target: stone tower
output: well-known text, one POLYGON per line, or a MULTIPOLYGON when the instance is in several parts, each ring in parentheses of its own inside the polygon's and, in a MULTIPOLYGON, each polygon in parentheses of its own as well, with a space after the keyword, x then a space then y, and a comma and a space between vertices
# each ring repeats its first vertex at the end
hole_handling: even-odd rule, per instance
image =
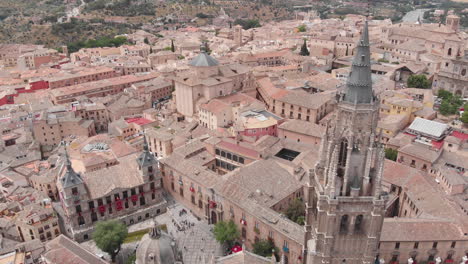
POLYGON ((446 18, 446 26, 455 31, 456 32, 460 31, 459 30, 460 21, 460 17, 456 15, 448 15, 446 18))
POLYGON ((148 182, 156 180, 160 180, 161 174, 160 176, 159 165, 158 167, 159 162, 155 159, 154 155, 149 152, 149 149, 145 133, 143 136, 144 143, 143 148, 143 152, 138 156, 137 161, 139 172, 145 182, 148 182))
MULTIPOLYGON (((87 200, 89 199, 88 191, 82 178, 72 167, 72 165, 65 147, 65 160, 64 164, 60 170, 59 174, 59 178, 57 183, 59 191, 60 199, 63 208, 69 215, 77 213, 80 209, 77 210, 76 206, 80 204, 80 201, 87 200)), ((68 221, 76 221, 79 219, 68 219, 68 221)))
POLYGON ((385 204, 385 198, 381 190, 381 180, 383 169, 384 155, 383 148, 375 134, 379 112, 379 101, 374 94, 372 88, 368 26, 366 21, 361 38, 357 46, 357 51, 352 63, 352 69, 348 79, 345 93, 337 96, 338 105, 333 120, 327 126, 320 148, 320 156, 315 168, 311 171, 305 199, 307 208, 306 223, 306 263, 311 264, 325 263, 332 264, 363 264, 375 261, 384 216, 385 204))
POLYGON ((242 26, 238 25, 237 24, 234 28, 234 39, 235 43, 238 47, 242 46, 243 42, 242 44, 242 26))

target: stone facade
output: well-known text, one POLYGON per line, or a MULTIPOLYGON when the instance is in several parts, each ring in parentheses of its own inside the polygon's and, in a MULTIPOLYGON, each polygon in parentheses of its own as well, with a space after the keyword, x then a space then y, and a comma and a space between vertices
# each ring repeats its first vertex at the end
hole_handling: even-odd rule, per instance
POLYGON ((71 162, 67 159, 66 163, 57 182, 60 198, 60 205, 56 207, 67 235, 77 241, 89 240, 94 229, 95 222, 104 220, 117 219, 128 225, 148 219, 165 212, 166 208, 166 202, 162 196, 162 182, 158 163, 149 152, 146 143, 143 153, 138 157, 131 155, 121 159, 118 165, 92 172, 85 172, 83 177, 75 172, 71 166, 71 162), (111 178, 106 179, 106 175, 111 178))
POLYGON ((25 207, 22 211, 18 213, 17 217, 15 220, 17 229, 22 241, 28 241, 38 239, 44 242, 53 239, 61 234, 60 229, 58 223, 58 219, 50 205, 45 205, 33 204, 25 207))
POLYGON ((69 136, 84 136, 88 137, 96 134, 93 120, 85 120, 80 117, 75 117, 73 113, 60 113, 54 114, 46 112, 42 112, 40 117, 33 121, 33 134, 35 139, 41 146, 43 151, 47 152, 59 145, 64 140, 70 140, 69 136))
POLYGON ((319 161, 311 172, 305 198, 307 211, 306 216, 307 263, 373 263, 376 258, 380 232, 385 214, 385 199, 381 192, 381 180, 384 159, 383 148, 375 137, 375 133, 379 112, 379 103, 372 91, 368 31, 366 22, 363 35, 357 49, 357 54, 353 62, 352 73, 348 80, 346 92, 339 101, 333 122, 327 125, 327 131, 321 142, 319 161))
POLYGON ((465 57, 451 58, 446 58, 442 64, 439 73, 435 77, 433 84, 433 90, 437 91, 441 89, 447 90, 457 95, 464 97, 468 97, 468 56, 465 55, 465 57))

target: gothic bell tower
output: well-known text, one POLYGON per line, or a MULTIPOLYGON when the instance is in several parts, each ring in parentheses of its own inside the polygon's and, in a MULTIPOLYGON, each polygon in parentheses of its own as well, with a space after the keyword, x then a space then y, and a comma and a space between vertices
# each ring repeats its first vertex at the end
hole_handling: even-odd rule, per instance
POLYGON ((383 170, 384 156, 383 148, 375 134, 379 113, 379 101, 374 94, 372 88, 370 54, 368 26, 366 20, 352 65, 351 71, 346 84, 346 89, 344 93, 337 96, 338 104, 332 121, 327 125, 325 134, 322 139, 319 159, 314 169, 310 172, 308 188, 305 199, 307 208, 306 223, 306 264, 366 264, 375 261, 384 216, 385 204, 385 198, 381 190, 381 179, 383 170))

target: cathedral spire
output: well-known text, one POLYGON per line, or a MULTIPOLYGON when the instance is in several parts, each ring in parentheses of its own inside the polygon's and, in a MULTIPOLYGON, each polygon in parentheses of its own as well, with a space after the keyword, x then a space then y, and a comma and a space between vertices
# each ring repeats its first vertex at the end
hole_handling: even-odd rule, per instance
POLYGON ((368 23, 366 19, 362 33, 360 41, 358 42, 356 54, 352 62, 352 66, 351 71, 346 84, 347 85, 344 100, 349 103, 358 104, 369 104, 373 102, 372 82, 371 77, 370 49, 369 40, 368 23))
POLYGON ((65 159, 66 170, 64 175, 61 180, 62 180, 62 184, 64 188, 71 187, 83 183, 83 181, 81 177, 78 173, 76 173, 72 167, 71 161, 70 161, 68 153, 65 146, 65 159))
POLYGON ((141 154, 139 156, 137 160, 141 170, 141 168, 150 166, 156 163, 157 163, 157 161, 151 153, 150 154, 148 143, 146 138, 146 134, 147 133, 143 132, 143 150, 141 154))

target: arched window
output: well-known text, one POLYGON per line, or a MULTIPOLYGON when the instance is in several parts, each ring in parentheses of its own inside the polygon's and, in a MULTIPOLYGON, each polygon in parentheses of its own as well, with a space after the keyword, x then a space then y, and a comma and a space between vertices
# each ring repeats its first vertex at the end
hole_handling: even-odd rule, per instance
POLYGON ((78 216, 78 224, 80 225, 84 225, 85 224, 85 220, 83 216, 79 215, 81 216, 78 216))
POLYGON ((349 219, 348 215, 344 215, 341 217, 340 226, 340 233, 343 234, 347 233, 348 229, 348 217, 349 219))
POLYGON ((346 139, 343 139, 340 145, 339 160, 339 165, 344 166, 346 163, 347 155, 347 151, 348 143, 346 139))
POLYGON ((360 233, 362 232, 363 220, 363 215, 358 215, 356 218, 354 228, 354 232, 356 233, 360 233))

